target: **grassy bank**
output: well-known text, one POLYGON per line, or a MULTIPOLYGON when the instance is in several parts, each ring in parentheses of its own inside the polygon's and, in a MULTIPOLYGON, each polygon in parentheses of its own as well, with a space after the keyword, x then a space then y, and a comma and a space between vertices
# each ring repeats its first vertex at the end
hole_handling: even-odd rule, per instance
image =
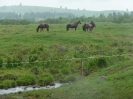
POLYGON ((129 60, 129 61, 118 63, 115 65, 108 67, 109 68, 100 69, 96 72, 91 74, 88 76, 74 82, 67 85, 64 85, 59 88, 55 89, 50 89, 34 91, 20 92, 14 94, 4 95, 0 97, 2 98, 4 98, 9 99, 7 98, 14 99, 19 99, 17 98, 26 99, 30 99, 28 98, 37 99, 83 99, 108 99, 132 99, 132 92, 133 92, 132 88, 133 78, 132 79, 133 72, 132 74, 133 69, 131 63, 132 65, 133 61, 131 60, 129 60), (100 77, 104 77, 106 79, 100 79, 100 77), (128 65, 127 63, 128 62, 128 65))

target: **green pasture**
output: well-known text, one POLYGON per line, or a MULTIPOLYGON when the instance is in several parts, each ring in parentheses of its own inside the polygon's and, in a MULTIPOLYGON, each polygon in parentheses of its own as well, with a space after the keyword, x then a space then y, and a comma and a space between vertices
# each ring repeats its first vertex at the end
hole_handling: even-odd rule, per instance
POLYGON ((0 89, 24 85, 32 85, 43 86, 47 85, 52 84, 56 81, 63 83, 73 82, 56 89, 46 90, 31 91, 25 92, 21 92, 14 94, 4 95, 0 95, 1 98, 19 99, 17 97, 24 99, 123 99, 132 99, 133 73, 132 63, 133 41, 133 32, 132 23, 125 23, 121 24, 109 23, 96 23, 96 28, 91 31, 83 32, 82 27, 83 23, 79 25, 76 31, 73 29, 66 31, 66 24, 50 24, 50 30, 48 33, 45 28, 43 32, 35 32, 38 24, 22 25, 0 25, 0 73, 0 89), (106 80, 97 80, 101 76, 105 76, 106 80), (94 58, 87 58, 89 57, 96 57, 94 58), (80 74, 83 72, 83 75, 80 74))
POLYGON ((13 53, 13 50, 17 50, 20 49, 20 50, 38 46, 42 45, 48 47, 54 44, 56 44, 69 47, 72 48, 75 46, 85 45, 89 47, 90 45, 94 45, 105 48, 106 47, 107 47, 114 43, 132 43, 132 24, 122 24, 104 23, 96 23, 97 27, 91 32, 92 31, 84 32, 82 30, 82 24, 78 26, 77 31, 74 31, 74 29, 70 29, 69 31, 66 31, 66 26, 63 24, 58 25, 54 24, 50 24, 50 30, 48 33, 45 29, 44 32, 36 32, 36 27, 37 29, 38 24, 24 25, 0 25, 0 39, 1 51, 3 54, 6 50, 7 52, 5 53, 13 53))

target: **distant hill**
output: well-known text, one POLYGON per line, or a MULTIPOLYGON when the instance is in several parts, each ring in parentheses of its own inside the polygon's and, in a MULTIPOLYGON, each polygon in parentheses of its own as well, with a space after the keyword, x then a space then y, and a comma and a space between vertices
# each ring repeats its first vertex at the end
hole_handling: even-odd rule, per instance
POLYGON ((121 12, 119 13, 123 13, 126 11, 111 10, 100 11, 96 11, 84 10, 86 9, 82 10, 76 9, 78 10, 63 8, 57 8, 49 7, 35 6, 25 6, 19 5, 17 6, 1 6, 0 8, 0 12, 13 12, 17 14, 21 14, 23 15, 25 13, 34 12, 32 13, 40 12, 44 12, 59 13, 71 13, 75 15, 76 16, 83 16, 83 15, 87 17, 91 17, 94 16, 96 17, 100 15, 100 14, 104 14, 106 16, 110 13, 117 12, 115 13, 121 12))

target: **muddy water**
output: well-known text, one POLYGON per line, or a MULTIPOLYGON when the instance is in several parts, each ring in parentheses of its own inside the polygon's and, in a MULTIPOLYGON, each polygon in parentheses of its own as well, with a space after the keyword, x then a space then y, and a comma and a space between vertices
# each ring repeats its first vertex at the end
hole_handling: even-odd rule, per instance
POLYGON ((0 95, 7 94, 20 92, 32 90, 46 89, 48 89, 57 88, 61 86, 63 84, 57 83, 56 82, 54 86, 51 86, 40 87, 28 86, 21 86, 13 88, 5 89, 0 89, 0 95))

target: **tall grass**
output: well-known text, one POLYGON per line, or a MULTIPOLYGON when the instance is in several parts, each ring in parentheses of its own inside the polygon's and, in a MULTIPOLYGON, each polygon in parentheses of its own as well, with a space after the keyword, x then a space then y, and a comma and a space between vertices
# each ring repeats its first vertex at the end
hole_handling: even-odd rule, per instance
POLYGON ((54 89, 51 91, 42 90, 45 94, 39 91, 35 92, 35 91, 22 94, 27 98, 31 97, 33 98, 37 97, 49 99, 55 97, 63 99, 73 98, 74 99, 89 99, 101 99, 105 98, 116 99, 121 99, 123 95, 124 99, 131 97, 130 93, 132 93, 127 90, 129 89, 132 91, 130 87, 132 86, 132 81, 130 78, 132 75, 132 55, 131 56, 128 54, 132 54, 133 48, 132 35, 132 29, 131 24, 125 24, 103 23, 96 23, 97 27, 92 31, 82 32, 82 25, 79 25, 77 30, 71 29, 67 32, 65 28, 65 24, 55 25, 57 24, 50 24, 50 30, 48 33, 45 29, 44 32, 36 32, 37 24, 25 25, 8 25, 6 26, 0 25, 0 42, 1 46, 0 55, 0 63, 3 65, 0 65, 1 70, 0 71, 0 88, 4 88, 13 87, 19 85, 47 85, 53 83, 54 81, 67 82, 75 82, 74 84, 65 86, 58 89, 54 89), (83 75, 87 78, 82 81, 79 80, 79 76, 82 71, 83 69, 83 75), (108 79, 103 81, 96 79, 100 76, 104 76, 108 79), (126 92, 122 92, 119 90, 123 90, 122 85, 125 87, 126 92), (81 66, 81 60, 77 58, 83 59, 83 63, 81 66), (101 57, 103 56, 114 56, 112 57, 101 57), (123 55, 121 56, 115 56, 113 55, 123 55), (97 57, 95 58, 89 58, 87 57, 97 57), (128 81, 128 85, 126 85, 126 81, 128 81), (65 60, 69 58, 71 60, 65 60), (74 58, 78 59, 72 60, 74 58), (128 78, 125 76, 129 76, 128 78))

